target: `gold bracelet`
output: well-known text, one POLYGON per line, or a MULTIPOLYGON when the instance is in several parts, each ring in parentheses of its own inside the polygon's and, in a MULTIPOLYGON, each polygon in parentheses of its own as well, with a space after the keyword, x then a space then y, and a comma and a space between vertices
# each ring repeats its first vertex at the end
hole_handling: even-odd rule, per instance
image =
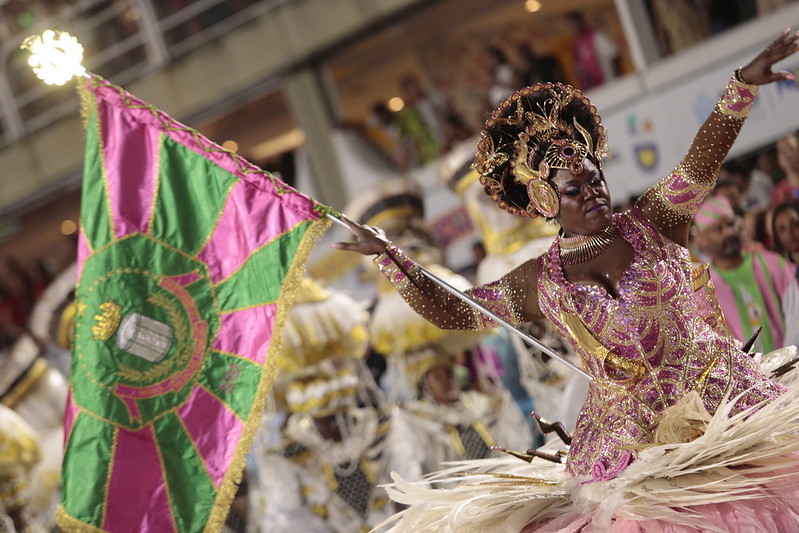
POLYGON ((734 78, 739 82, 746 85, 752 85, 752 84, 748 82, 743 78, 742 73, 742 67, 739 66, 734 72, 734 78))

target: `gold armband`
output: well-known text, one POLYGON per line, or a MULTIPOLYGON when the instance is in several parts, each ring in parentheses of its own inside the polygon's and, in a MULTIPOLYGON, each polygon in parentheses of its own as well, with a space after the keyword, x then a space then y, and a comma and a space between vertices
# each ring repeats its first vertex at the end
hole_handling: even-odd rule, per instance
POLYGON ((721 113, 731 118, 743 120, 748 116, 754 103, 759 88, 757 85, 746 83, 741 76, 739 67, 730 79, 723 93, 715 108, 721 113))

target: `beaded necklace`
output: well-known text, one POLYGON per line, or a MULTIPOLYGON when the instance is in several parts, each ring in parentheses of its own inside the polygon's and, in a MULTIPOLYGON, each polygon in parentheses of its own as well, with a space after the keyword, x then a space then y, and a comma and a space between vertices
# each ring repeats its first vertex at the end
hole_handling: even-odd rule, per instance
POLYGON ((618 235, 618 229, 612 222, 601 232, 589 236, 581 235, 577 235, 573 237, 558 237, 558 241, 560 249, 561 262, 565 265, 571 265, 585 262, 602 254, 618 235))

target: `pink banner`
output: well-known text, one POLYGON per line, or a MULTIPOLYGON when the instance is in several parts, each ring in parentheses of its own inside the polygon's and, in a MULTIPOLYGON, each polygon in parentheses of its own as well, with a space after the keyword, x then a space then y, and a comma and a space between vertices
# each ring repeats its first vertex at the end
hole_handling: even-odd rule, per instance
POLYGON ((133 232, 146 232, 152 212, 153 197, 157 183, 160 132, 141 122, 142 113, 151 114, 145 109, 131 109, 110 104, 105 100, 98 100, 98 106, 102 105, 106 108, 100 113, 103 153, 103 164, 111 209, 114 217, 113 226, 118 238, 133 232))

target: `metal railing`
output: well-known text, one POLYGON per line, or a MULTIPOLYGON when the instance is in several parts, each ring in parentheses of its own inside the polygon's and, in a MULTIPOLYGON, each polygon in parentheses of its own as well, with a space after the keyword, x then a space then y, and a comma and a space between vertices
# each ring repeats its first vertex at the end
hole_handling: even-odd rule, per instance
MULTIPOLYGON (((117 83, 124 85, 166 65, 170 61, 194 50, 288 0, 91 0, 65 1, 53 10, 37 9, 37 0, 11 0, 0 7, 2 11, 15 4, 31 16, 24 17, 26 27, 19 29, 0 41, 0 57, 4 61, 0 73, 0 147, 10 144, 74 112, 79 102, 72 87, 49 87, 36 79, 27 65, 27 54, 18 48, 26 36, 48 29, 65 30, 74 35, 85 48, 84 67, 117 83)), ((0 13, 8 21, 23 17, 10 17, 8 13, 0 13)))

